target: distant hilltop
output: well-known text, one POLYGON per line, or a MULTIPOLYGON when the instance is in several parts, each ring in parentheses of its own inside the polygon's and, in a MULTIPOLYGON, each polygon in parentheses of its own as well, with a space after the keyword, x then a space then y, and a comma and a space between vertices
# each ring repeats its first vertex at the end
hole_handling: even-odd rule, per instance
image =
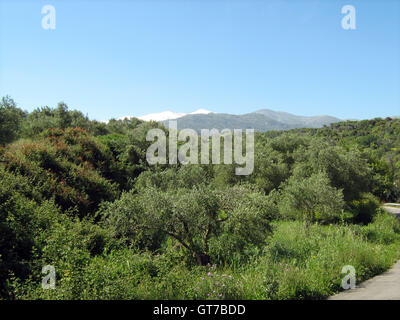
MULTIPOLYGON (((329 115, 307 116, 301 116, 279 111, 275 111, 268 109, 263 109, 250 113, 240 115, 236 115, 224 113, 217 113, 204 109, 200 109, 190 113, 179 113, 171 111, 166 111, 159 113, 148 114, 136 118, 146 121, 154 121, 163 122, 166 127, 168 127, 168 120, 177 120, 178 129, 190 128, 200 132, 201 129, 216 129, 220 130, 225 129, 253 129, 261 132, 271 130, 287 130, 295 128, 318 128, 336 122, 343 121, 340 119, 329 115)), ((132 116, 127 116, 119 119, 132 118, 132 116)))
MULTIPOLYGON (((136 117, 139 119, 145 121, 163 121, 173 119, 177 119, 183 117, 187 115, 206 114, 208 114, 213 113, 210 111, 205 109, 199 109, 195 111, 190 113, 179 113, 171 111, 166 111, 158 113, 147 114, 147 115, 136 117)), ((132 116, 127 116, 125 117, 119 118, 119 120, 122 120, 126 118, 132 118, 132 116)))

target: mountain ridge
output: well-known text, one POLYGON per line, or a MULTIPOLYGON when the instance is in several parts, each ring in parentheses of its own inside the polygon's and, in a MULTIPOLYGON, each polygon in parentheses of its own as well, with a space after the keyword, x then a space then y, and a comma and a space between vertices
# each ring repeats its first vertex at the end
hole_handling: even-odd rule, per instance
MULTIPOLYGON (((144 121, 163 121, 168 120, 175 119, 188 115, 203 114, 207 114, 212 113, 211 111, 204 109, 199 109, 189 113, 179 113, 169 110, 158 113, 154 113, 148 114, 141 116, 135 117, 137 118, 144 121)), ((118 119, 119 120, 128 119, 134 117, 132 116, 126 116, 118 119)))
MULTIPOLYGON (((287 130, 297 128, 319 128, 332 123, 341 121, 341 119, 328 115, 306 116, 300 116, 284 112, 267 109, 261 109, 254 112, 238 115, 234 115, 226 113, 191 114, 176 118, 178 129, 191 128, 198 132, 202 129, 208 129, 210 130, 214 128, 219 130, 226 129, 253 129, 256 131, 262 132, 272 130, 287 130)), ((165 119, 162 123, 167 127, 170 119, 165 119)))

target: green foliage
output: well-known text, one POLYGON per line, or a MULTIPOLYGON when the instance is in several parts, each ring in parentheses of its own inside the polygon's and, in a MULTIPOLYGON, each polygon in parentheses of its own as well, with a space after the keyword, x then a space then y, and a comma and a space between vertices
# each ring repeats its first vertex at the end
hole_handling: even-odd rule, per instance
POLYGON ((348 121, 331 124, 332 125, 319 129, 297 129, 289 131, 295 134, 309 135, 320 138, 324 137, 332 143, 341 145, 346 148, 352 148, 356 147, 362 150, 364 158, 371 164, 372 170, 370 178, 376 182, 380 180, 383 186, 375 186, 374 195, 381 197, 385 196, 384 200, 389 201, 395 201, 400 198, 400 132, 400 119, 396 118, 385 118, 387 119, 375 118, 377 119, 358 121, 348 121), (380 160, 377 159, 383 160, 389 167, 383 170, 381 164, 377 165, 373 163, 380 160))
POLYGON ((328 176, 331 185, 338 189, 342 189, 345 201, 350 201, 359 197, 361 193, 370 190, 372 184, 371 173, 371 168, 367 165, 367 161, 363 158, 357 149, 344 150, 342 147, 329 145, 329 143, 319 139, 313 139, 307 149, 303 148, 297 150, 296 157, 296 163, 293 170, 293 175, 299 180, 308 177, 312 174, 323 172, 328 176))
MULTIPOLYGON (((175 239, 191 253, 198 256, 203 253, 207 253, 207 240, 211 233, 216 231, 219 218, 218 205, 218 200, 211 190, 203 187, 197 188, 190 189, 179 189, 175 191, 169 191, 164 192, 153 188, 146 189, 141 193, 137 195, 131 194, 134 199, 131 203, 135 202, 136 205, 130 209, 130 223, 129 227, 135 232, 152 232, 160 233, 175 239)), ((119 213, 118 202, 117 205, 106 208, 104 213, 112 217, 119 213)))
POLYGON ((199 264, 204 263, 198 260, 201 255, 208 255, 210 251, 209 245, 210 239, 217 238, 222 234, 231 234, 229 249, 241 250, 248 244, 257 245, 262 243, 268 230, 268 225, 274 215, 274 207, 264 195, 242 187, 236 187, 216 193, 204 186, 196 186, 191 189, 180 189, 163 191, 152 187, 148 187, 138 194, 132 193, 125 193, 120 200, 107 204, 101 209, 100 214, 107 217, 107 225, 113 228, 115 235, 120 238, 135 239, 143 244, 150 243, 146 246, 159 247, 160 235, 168 236, 176 240, 191 254, 195 256, 199 264))
POLYGON ((20 130, 25 117, 27 113, 16 107, 16 103, 8 96, 5 97, 3 97, 0 103, 0 146, 9 143, 18 138, 20 134, 20 130))
MULTIPOLYGON (((241 281, 244 299, 322 299, 340 290, 342 280, 344 276, 341 272, 344 265, 351 265, 355 267, 357 284, 368 278, 380 273, 389 268, 398 257, 399 241, 388 246, 381 243, 366 241, 363 235, 363 231, 354 226, 324 226, 313 224, 307 231, 300 222, 280 222, 275 224, 275 231, 264 254, 251 267, 247 266, 241 281)), ((387 229, 387 236, 398 239, 399 234, 392 229, 387 229)), ((370 229, 381 228, 387 228, 377 220, 371 225, 370 229)))
POLYGON ((397 259, 400 246, 400 227, 397 219, 379 209, 380 201, 397 201, 400 197, 400 120, 391 118, 341 122, 319 129, 301 129, 256 133, 254 173, 249 176, 235 176, 235 165, 148 165, 145 152, 152 142, 146 140, 147 131, 159 127, 167 136, 171 133, 159 123, 141 121, 137 119, 111 120, 106 123, 90 120, 79 111, 71 110, 62 102, 54 109, 45 106, 28 113, 19 109, 11 98, 5 96, 0 104, 0 298, 14 299, 318 299, 339 291, 343 265, 354 265, 358 282, 386 270, 397 259), (43 275, 41 271, 46 264, 56 267, 56 290, 43 290, 40 285, 43 275))
POLYGON ((265 196, 254 188, 245 185, 225 189, 218 192, 221 214, 221 219, 226 219, 218 236, 210 240, 210 254, 214 262, 220 264, 229 264, 235 261, 242 263, 244 261, 249 260, 254 253, 265 244, 268 235, 271 231, 270 224, 272 220, 277 218, 278 212, 276 205, 271 198, 265 196))
MULTIPOLYGON (((68 106, 61 101, 56 108, 52 109, 48 107, 37 108, 28 115, 27 120, 24 124, 23 129, 23 133, 24 137, 31 137, 36 136, 48 129, 65 129, 74 127, 78 127, 86 129, 92 128, 94 126, 102 127, 102 125, 96 122, 92 122, 80 112, 75 110, 71 111, 68 110, 68 106)), ((103 126, 103 132, 105 129, 103 126)))
POLYGON ((32 251, 35 244, 31 233, 34 229, 34 221, 32 221, 31 212, 37 209, 34 203, 13 195, 5 193, 1 190, 0 191, 0 254, 2 261, 0 265, 0 296, 10 296, 11 292, 8 291, 7 278, 13 276, 24 279, 29 275, 30 269, 30 262, 33 257, 32 251))
POLYGON ((164 170, 152 172, 153 171, 146 171, 140 174, 136 181, 135 188, 139 192, 149 188, 156 188, 165 191, 170 189, 185 188, 191 189, 196 186, 207 184, 212 175, 206 167, 200 166, 194 166, 189 165, 185 166, 182 166, 178 168, 168 168, 164 170))
POLYGON ((274 222, 275 231, 269 239, 269 244, 252 261, 233 269, 228 266, 189 267, 181 262, 179 254, 176 250, 169 250, 161 254, 140 253, 127 249, 112 250, 106 254, 79 260, 69 255, 70 264, 65 264, 65 268, 57 268, 56 290, 43 290, 32 280, 26 282, 24 286, 17 282, 12 283, 19 299, 204 299, 321 299, 338 291, 343 277, 342 266, 351 265, 355 266, 357 283, 385 270, 397 259, 400 246, 396 239, 399 235, 387 215, 367 228, 381 230, 389 225, 385 238, 389 237, 395 241, 388 245, 376 239, 367 239, 365 235, 367 227, 347 226, 332 226, 311 225, 309 231, 305 230, 301 222, 274 222))
POLYGON ((160 233, 157 229, 148 229, 142 228, 140 229, 134 228, 138 223, 138 219, 142 214, 142 209, 136 195, 131 192, 127 192, 122 194, 119 200, 107 203, 103 203, 98 213, 99 215, 103 216, 103 224, 106 229, 110 231, 114 238, 118 239, 127 244, 142 249, 146 249, 155 250, 160 248, 163 240, 165 239, 165 234, 160 233))
POLYGON ((101 201, 115 199, 118 195, 118 188, 116 184, 106 178, 108 164, 112 161, 100 146, 82 129, 70 129, 62 130, 58 129, 44 132, 41 139, 34 141, 23 141, 7 146, 2 154, 6 171, 15 175, 17 180, 23 181, 19 176, 26 177, 31 183, 31 196, 39 194, 42 199, 53 199, 65 210, 77 208, 82 216, 92 213, 96 210, 101 201))
POLYGON ((362 233, 366 236, 369 241, 375 242, 383 244, 390 244, 396 242, 399 238, 400 228, 400 224, 398 218, 388 213, 380 212, 379 214, 375 215, 373 219, 373 223, 367 225, 362 227, 362 233))
POLYGON ((357 200, 353 200, 349 205, 350 209, 354 215, 354 222, 359 223, 367 224, 367 223, 371 222, 374 216, 378 212, 380 205, 378 199, 370 193, 365 193, 367 194, 362 194, 361 198, 357 200))
POLYGON ((229 300, 240 299, 241 295, 241 287, 240 282, 235 279, 232 275, 224 274, 219 274, 215 271, 215 266, 210 268, 210 270, 207 275, 202 277, 198 283, 198 287, 196 289, 196 299, 200 299, 205 300, 209 299, 214 300, 229 300))
POLYGON ((338 220, 344 206, 343 196, 342 191, 330 186, 328 176, 324 173, 319 173, 317 174, 313 174, 308 178, 301 180, 291 177, 283 187, 281 196, 279 202, 279 210, 283 216, 293 218, 299 218, 305 221, 309 224, 317 221, 328 222, 338 220))

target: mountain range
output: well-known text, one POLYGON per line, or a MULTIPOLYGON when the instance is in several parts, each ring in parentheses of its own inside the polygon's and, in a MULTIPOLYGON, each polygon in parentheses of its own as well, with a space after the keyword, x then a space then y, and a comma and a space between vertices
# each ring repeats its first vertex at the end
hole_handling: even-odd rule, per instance
POLYGON ((138 117, 138 119, 146 121, 151 121, 149 120, 158 121, 163 121, 171 119, 176 119, 189 115, 207 114, 212 113, 211 111, 203 109, 199 109, 195 111, 187 114, 185 113, 179 113, 171 111, 166 111, 159 113, 153 113, 138 117))
POLYGON ((254 129, 255 131, 282 130, 286 130, 296 128, 318 128, 332 123, 341 121, 341 119, 329 115, 311 116, 300 116, 284 112, 269 110, 271 109, 263 109, 250 113, 238 115, 223 113, 215 113, 204 109, 200 109, 190 113, 178 113, 170 111, 145 115, 137 118, 146 121, 152 120, 162 122, 167 128, 169 120, 177 120, 178 129, 191 128, 198 132, 202 129, 216 129, 220 130, 225 129, 254 129))

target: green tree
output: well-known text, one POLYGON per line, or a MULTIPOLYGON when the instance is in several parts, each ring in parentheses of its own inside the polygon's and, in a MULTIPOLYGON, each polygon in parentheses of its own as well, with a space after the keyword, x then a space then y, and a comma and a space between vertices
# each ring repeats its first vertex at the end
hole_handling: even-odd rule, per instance
POLYGON ((273 216, 270 206, 263 205, 263 195, 252 190, 241 187, 235 187, 217 192, 208 187, 202 186, 196 186, 191 189, 184 188, 164 191, 152 187, 148 187, 138 194, 132 192, 124 194, 120 200, 104 205, 100 212, 106 219, 106 224, 114 227, 116 231, 135 240, 138 237, 142 239, 155 238, 155 235, 160 234, 175 239, 195 258, 198 265, 210 264, 209 245, 211 239, 221 237, 223 233, 230 232, 239 241, 248 243, 259 242, 259 238, 265 239, 269 229, 269 223, 273 216))
POLYGON ((8 96, 3 97, 0 103, 0 145, 4 145, 11 142, 19 137, 22 123, 25 117, 26 117, 26 113, 20 109, 16 107, 16 102, 8 96))
POLYGON ((331 221, 338 218, 343 211, 344 203, 342 191, 331 186, 329 179, 325 173, 317 173, 312 175, 308 178, 299 180, 292 176, 284 186, 280 197, 278 206, 281 214, 284 216, 305 221, 307 226, 318 220, 325 222, 331 221))
POLYGON ((347 201, 358 199, 363 192, 367 192, 373 184, 372 170, 367 161, 357 148, 346 149, 342 147, 331 144, 323 139, 313 139, 309 147, 300 148, 296 151, 295 158, 295 163, 293 167, 293 175, 299 180, 309 177, 313 174, 321 172, 325 172, 329 179, 331 185, 336 188, 343 190, 344 198, 347 201))

